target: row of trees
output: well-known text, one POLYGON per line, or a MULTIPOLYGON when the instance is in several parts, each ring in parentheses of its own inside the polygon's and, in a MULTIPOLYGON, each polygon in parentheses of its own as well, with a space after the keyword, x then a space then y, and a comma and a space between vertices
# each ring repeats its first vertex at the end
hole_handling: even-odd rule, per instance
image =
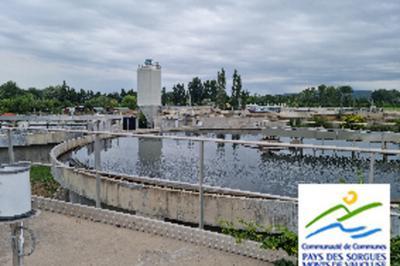
POLYGON ((314 87, 308 88, 304 90, 297 94, 277 95, 267 95, 263 96, 255 95, 249 100, 256 102, 255 103, 264 105, 267 104, 285 104, 289 106, 296 107, 339 107, 344 106, 348 107, 352 106, 363 107, 369 105, 369 99, 358 99, 353 96, 353 89, 349 86, 341 86, 337 87, 331 86, 327 86, 322 84, 316 88, 314 87))
POLYGON ((198 77, 194 77, 188 84, 186 90, 184 83, 173 84, 172 91, 167 92, 165 86, 162 90, 162 105, 169 105, 182 106, 189 105, 214 105, 222 109, 240 109, 245 107, 249 96, 249 92, 242 89, 242 85, 241 76, 235 68, 232 78, 232 85, 230 97, 226 91, 226 74, 223 68, 217 73, 217 79, 203 81, 198 77))
MULTIPOLYGON (((299 93, 294 94, 268 95, 251 94, 242 88, 242 82, 240 74, 235 69, 232 78, 232 86, 228 95, 226 87, 226 74, 223 68, 217 72, 216 79, 202 81, 198 76, 194 78, 186 85, 182 83, 175 84, 170 92, 164 87, 162 91, 162 104, 179 106, 194 105, 210 105, 225 109, 239 109, 244 108, 246 104, 271 105, 285 104, 292 107, 368 107, 374 104, 378 107, 400 107, 400 91, 394 90, 379 89, 361 97, 357 96, 350 86, 338 86, 338 87, 322 85, 305 89, 299 93)), ((118 92, 110 93, 101 93, 83 89, 77 90, 71 87, 64 81, 61 85, 51 86, 41 89, 34 88, 22 89, 12 80, 0 85, 0 113, 10 112, 22 114, 39 112, 60 113, 65 107, 76 106, 83 106, 89 109, 96 107, 101 107, 108 109, 120 106, 135 109, 137 93, 133 89, 128 90, 122 89, 118 92)))
POLYGON ((340 86, 336 87, 332 86, 321 85, 316 88, 314 87, 308 88, 296 94, 274 95, 261 95, 255 94, 250 96, 247 100, 250 103, 254 103, 260 105, 275 105, 284 104, 291 107, 359 107, 357 108, 368 107, 374 105, 378 107, 400 107, 400 91, 396 90, 379 89, 374 91, 367 96, 357 97, 351 86, 340 86))
POLYGON ((181 106, 190 105, 213 105, 222 109, 239 109, 244 108, 246 104, 271 105, 277 105, 284 104, 291 107, 369 107, 372 105, 379 107, 400 107, 400 91, 394 90, 378 89, 366 96, 356 96, 351 86, 327 86, 323 84, 316 87, 307 88, 299 93, 271 95, 262 95, 256 94, 250 95, 248 91, 242 89, 242 84, 241 77, 235 68, 232 78, 232 86, 230 96, 226 93, 226 81, 225 70, 222 68, 217 74, 217 79, 207 80, 203 82, 199 77, 194 77, 188 84, 185 90, 185 83, 179 83, 173 86, 171 91, 167 92, 165 86, 162 91, 162 105, 169 105, 181 106))
POLYGON ((102 107, 106 109, 114 108, 118 106, 127 107, 134 109, 136 108, 136 91, 121 89, 120 92, 116 92, 107 94, 98 92, 94 92, 91 90, 76 90, 68 85, 65 81, 60 85, 47 87, 43 89, 31 88, 25 90, 21 88, 13 81, 8 81, 0 86, 0 113, 10 112, 22 114, 42 112, 51 113, 60 113, 65 107, 78 106, 83 106, 88 109, 92 109, 94 107, 102 107))

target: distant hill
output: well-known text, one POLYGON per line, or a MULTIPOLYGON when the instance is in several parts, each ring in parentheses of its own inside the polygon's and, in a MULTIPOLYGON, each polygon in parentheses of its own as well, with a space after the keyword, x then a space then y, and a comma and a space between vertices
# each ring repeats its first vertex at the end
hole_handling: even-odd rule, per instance
POLYGON ((372 91, 366 90, 354 90, 352 96, 352 97, 357 99, 358 98, 366 98, 368 99, 371 95, 372 91))

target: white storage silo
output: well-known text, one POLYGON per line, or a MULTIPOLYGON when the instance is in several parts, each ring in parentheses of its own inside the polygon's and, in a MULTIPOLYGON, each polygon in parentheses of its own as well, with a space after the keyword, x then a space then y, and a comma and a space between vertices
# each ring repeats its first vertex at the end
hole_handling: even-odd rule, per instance
POLYGON ((159 111, 161 104, 161 67, 157 61, 153 63, 152 59, 146 59, 144 64, 139 66, 137 72, 137 81, 138 99, 137 99, 140 110, 145 116, 150 125, 154 125, 154 121, 159 111))
POLYGON ((138 99, 138 106, 161 106, 161 66, 157 62, 153 63, 151 59, 146 59, 146 60, 144 65, 140 65, 137 71, 137 77, 138 99))

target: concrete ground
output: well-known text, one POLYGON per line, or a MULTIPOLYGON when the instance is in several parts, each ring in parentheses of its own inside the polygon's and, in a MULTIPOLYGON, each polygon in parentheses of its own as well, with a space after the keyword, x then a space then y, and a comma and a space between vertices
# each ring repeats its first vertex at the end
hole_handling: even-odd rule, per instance
MULTIPOLYGON (((209 266, 214 265, 273 265, 268 263, 199 246, 188 243, 112 226, 43 211, 40 215, 32 220, 27 224, 36 234, 38 242, 35 252, 29 257, 25 257, 25 265, 97 265, 201 265, 209 266)), ((9 225, 0 224, 0 265, 11 265, 10 233, 9 225)))

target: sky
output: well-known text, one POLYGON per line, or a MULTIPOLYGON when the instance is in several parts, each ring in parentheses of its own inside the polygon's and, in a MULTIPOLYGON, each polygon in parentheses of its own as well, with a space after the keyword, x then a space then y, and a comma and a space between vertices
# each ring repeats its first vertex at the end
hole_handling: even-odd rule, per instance
POLYGON ((121 88, 136 89, 136 68, 147 58, 152 58, 162 65, 162 83, 168 90, 176 83, 186 83, 196 76, 203 80, 216 78, 216 73, 223 67, 227 73, 229 93, 233 70, 237 69, 241 75, 244 88, 253 93, 266 94, 290 93, 321 84, 334 85, 351 85, 355 89, 400 88, 400 0, 379 1, 371 0, 300 1, 277 0, 193 1, 161 0, 157 1, 113 0, 0 0, 0 84, 12 79, 23 88, 33 87, 42 88, 50 85, 61 84, 63 80, 76 89, 82 88, 110 92, 121 88))

